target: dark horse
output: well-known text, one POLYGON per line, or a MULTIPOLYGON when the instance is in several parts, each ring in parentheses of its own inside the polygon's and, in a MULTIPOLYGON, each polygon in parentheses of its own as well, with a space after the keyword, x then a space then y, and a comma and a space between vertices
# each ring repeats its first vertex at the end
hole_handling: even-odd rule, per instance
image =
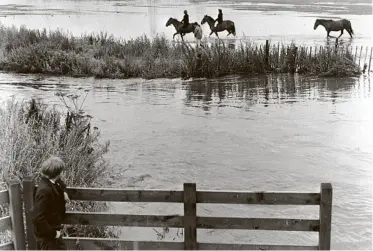
POLYGON ((173 38, 176 36, 174 35, 180 34, 181 37, 184 42, 183 37, 185 34, 190 33, 194 31, 194 26, 193 24, 189 24, 186 28, 180 28, 183 24, 181 22, 174 18, 170 17, 166 24, 166 27, 173 25, 176 30, 176 33, 173 34, 173 38))
POLYGON ((333 37, 328 34, 332 31, 341 31, 341 33, 338 37, 337 39, 341 36, 342 36, 344 29, 348 32, 351 38, 352 38, 352 34, 354 34, 350 21, 346 19, 344 19, 336 21, 324 19, 316 19, 314 26, 314 31, 320 25, 324 26, 325 29, 327 33, 327 37, 333 37))
POLYGON ((210 35, 210 37, 212 33, 215 33, 217 37, 218 35, 217 31, 218 32, 220 32, 225 30, 229 33, 227 35, 228 37, 231 33, 232 34, 236 37, 235 23, 229 20, 225 20, 220 24, 219 24, 215 27, 214 25, 215 23, 213 18, 207 15, 205 15, 200 23, 203 24, 207 22, 210 27, 211 32, 210 35))

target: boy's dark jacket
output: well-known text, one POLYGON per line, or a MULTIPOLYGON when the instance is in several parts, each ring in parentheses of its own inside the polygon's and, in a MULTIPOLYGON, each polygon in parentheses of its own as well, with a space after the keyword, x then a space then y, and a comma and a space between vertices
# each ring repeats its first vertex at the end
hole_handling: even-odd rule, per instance
POLYGON ((66 191, 66 185, 59 179, 54 185, 48 178, 42 177, 40 181, 36 192, 34 198, 34 204, 32 212, 33 214, 33 220, 36 237, 47 238, 55 238, 56 232, 61 229, 63 220, 65 216, 66 210, 64 196, 64 191, 66 191))

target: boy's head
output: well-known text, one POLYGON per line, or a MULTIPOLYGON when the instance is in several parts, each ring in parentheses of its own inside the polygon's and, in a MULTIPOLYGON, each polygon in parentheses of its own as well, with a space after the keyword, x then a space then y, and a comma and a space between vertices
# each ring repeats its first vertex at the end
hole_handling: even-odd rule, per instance
POLYGON ((194 22, 194 26, 199 26, 198 22, 194 22))
POLYGON ((54 179, 58 177, 61 173, 65 167, 65 163, 58 157, 52 156, 50 157, 42 163, 41 167, 41 171, 40 169, 42 175, 50 179, 54 179))

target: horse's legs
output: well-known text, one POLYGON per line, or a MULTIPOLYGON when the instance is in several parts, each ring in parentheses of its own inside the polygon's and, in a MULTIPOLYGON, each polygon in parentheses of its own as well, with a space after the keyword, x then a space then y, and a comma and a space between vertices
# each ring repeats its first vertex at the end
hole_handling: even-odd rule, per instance
POLYGON ((329 29, 327 32, 327 38, 331 37, 329 38, 334 38, 336 37, 332 36, 329 35, 330 31, 329 29))
POLYGON ((213 33, 213 32, 212 30, 209 35, 210 37, 213 33))
POLYGON ((219 37, 217 32, 215 32, 216 36, 219 37))
POLYGON ((177 35, 179 33, 177 32, 173 34, 173 40, 176 34, 177 35))
POLYGON ((350 30, 348 28, 347 31, 349 34, 352 39, 352 34, 350 30))
POLYGON ((337 39, 343 35, 343 30, 345 29, 342 29, 341 32, 341 34, 339 35, 337 39))

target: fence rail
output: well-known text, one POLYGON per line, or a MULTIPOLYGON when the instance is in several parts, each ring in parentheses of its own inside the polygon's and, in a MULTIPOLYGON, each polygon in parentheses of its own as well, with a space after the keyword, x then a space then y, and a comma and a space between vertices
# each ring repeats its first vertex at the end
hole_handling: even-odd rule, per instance
MULTIPOLYGON (((277 205, 319 205, 320 201, 320 193, 302 193, 290 192, 286 193, 266 192, 258 192, 254 193, 246 192, 229 192, 205 191, 201 190, 196 192, 196 203, 238 204, 254 204, 277 205)), ((72 187, 68 189, 70 198, 74 200, 91 201, 104 201, 127 202, 151 202, 174 203, 183 203, 183 191, 147 190, 134 190, 112 189, 82 188, 76 188, 72 187)))
POLYGON ((20 183, 14 181, 10 181, 8 185, 8 190, 0 191, 0 205, 8 204, 9 208, 9 215, 4 217, 0 218, 0 232, 7 230, 10 230, 11 232, 12 241, 6 243, 0 244, 0 250, 7 250, 11 249, 18 250, 25 250, 26 248, 24 227, 23 216, 23 207, 21 193, 20 183))
MULTIPOLYGON (((114 214, 102 212, 67 212, 64 224, 77 225, 110 226, 162 227, 177 228, 184 228, 184 242, 131 241, 118 239, 100 238, 82 238, 68 237, 64 238, 69 248, 77 249, 77 243, 84 249, 142 249, 146 250, 153 249, 179 250, 184 249, 255 249, 259 250, 270 249, 315 250, 319 249, 330 250, 330 245, 332 194, 331 184, 322 182, 320 193, 299 193, 293 192, 279 193, 273 192, 197 191, 195 183, 185 183, 183 191, 151 190, 134 190, 87 188, 68 188, 69 195, 72 200, 87 201, 145 202, 184 203, 184 215, 142 215, 114 214), (235 229, 289 231, 319 232, 319 244, 306 246, 292 245, 272 245, 209 243, 197 241, 197 229, 235 229), (238 217, 201 217, 196 214, 196 203, 279 205, 319 205, 320 213, 318 219, 256 218, 238 217)), ((33 203, 32 198, 36 187, 31 180, 24 180, 24 186, 25 208, 28 225, 30 221, 28 211, 33 203)), ((32 249, 34 244, 32 228, 28 227, 29 248, 32 249)))

